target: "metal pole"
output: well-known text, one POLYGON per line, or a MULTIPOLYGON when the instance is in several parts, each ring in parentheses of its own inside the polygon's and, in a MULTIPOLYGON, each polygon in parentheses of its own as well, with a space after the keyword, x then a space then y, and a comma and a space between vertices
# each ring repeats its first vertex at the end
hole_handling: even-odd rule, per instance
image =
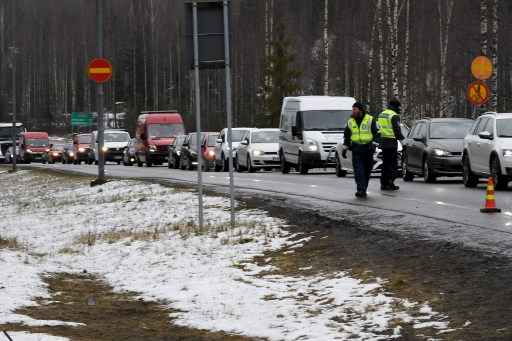
MULTIPOLYGON (((98 132, 97 138, 98 140, 98 182, 101 183, 105 181, 105 153, 103 152, 104 140, 104 115, 103 111, 104 101, 104 91, 103 84, 99 83, 101 84, 97 84, 97 110, 98 118, 97 116, 98 132)), ((97 58, 103 58, 103 20, 104 4, 103 0, 96 0, 97 18, 97 58)))
POLYGON ((198 187, 199 224, 199 227, 202 231, 203 225, 203 192, 202 169, 203 159, 202 161, 201 146, 201 134, 200 95, 199 72, 199 58, 198 35, 198 27, 197 4, 195 1, 193 4, 193 34, 194 56, 195 97, 196 107, 196 142, 198 165, 197 164, 198 187))
POLYGON ((16 48, 12 46, 12 56, 11 54, 12 60, 12 138, 13 150, 12 155, 13 153, 12 162, 12 172, 17 172, 17 149, 16 116, 16 56, 16 48))
POLYGON ((225 55, 225 68, 226 90, 226 101, 227 121, 228 131, 229 155, 228 159, 229 165, 230 191, 231 217, 231 227, 235 228, 235 213, 234 190, 233 158, 232 155, 233 151, 232 136, 232 100, 230 54, 230 46, 229 23, 229 7, 228 0, 223 0, 224 16, 224 33, 225 55))

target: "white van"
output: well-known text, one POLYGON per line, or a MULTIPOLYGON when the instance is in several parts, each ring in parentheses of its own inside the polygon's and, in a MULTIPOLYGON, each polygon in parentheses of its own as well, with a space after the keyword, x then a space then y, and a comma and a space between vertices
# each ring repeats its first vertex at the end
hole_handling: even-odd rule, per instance
MULTIPOLYGON (((128 132, 120 129, 106 129, 104 132, 104 141, 103 152, 105 156, 105 161, 110 161, 119 164, 123 161, 123 153, 128 144, 130 140, 130 136, 128 132)), ((88 162, 89 164, 93 163, 97 164, 99 159, 99 150, 97 138, 98 132, 94 130, 91 135, 91 149, 88 162)))
POLYGON ((282 172, 285 174, 290 172, 292 166, 303 175, 313 168, 335 167, 334 161, 328 159, 330 150, 338 144, 343 138, 343 131, 352 113, 352 105, 356 102, 353 97, 309 96, 301 97, 290 97, 284 98, 281 114, 280 126, 279 153, 282 172))

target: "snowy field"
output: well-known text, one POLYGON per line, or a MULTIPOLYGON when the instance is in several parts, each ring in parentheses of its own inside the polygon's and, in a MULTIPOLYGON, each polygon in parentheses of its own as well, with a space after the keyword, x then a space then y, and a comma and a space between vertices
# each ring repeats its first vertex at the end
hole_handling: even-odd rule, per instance
MULTIPOLYGON (((399 299, 383 289, 381 280, 362 282, 341 271, 309 277, 291 277, 282 275, 270 265, 260 266, 252 262, 253 257, 295 245, 299 248, 315 236, 300 236, 289 232, 285 221, 270 217, 264 211, 241 209, 237 212, 238 226, 234 231, 229 228, 229 201, 222 197, 207 197, 205 213, 206 229, 196 229, 197 199, 193 192, 133 181, 117 181, 91 189, 84 180, 37 174, 24 171, 17 174, 0 174, 2 218, 0 222, 0 239, 16 241, 17 248, 0 248, 0 324, 21 322, 27 325, 63 324, 58 321, 38 321, 13 313, 18 307, 34 305, 33 298, 49 296, 41 275, 66 272, 74 273, 86 270, 103 278, 118 291, 131 291, 139 293, 140 297, 169 305, 176 312, 174 323, 190 327, 267 338, 271 340, 384 340, 400 337, 403 324, 407 323, 418 329, 427 328, 441 337, 450 328, 448 317, 436 313, 427 305, 399 299)), ((15 333, 15 340, 61 341, 66 339, 25 333, 15 333)))

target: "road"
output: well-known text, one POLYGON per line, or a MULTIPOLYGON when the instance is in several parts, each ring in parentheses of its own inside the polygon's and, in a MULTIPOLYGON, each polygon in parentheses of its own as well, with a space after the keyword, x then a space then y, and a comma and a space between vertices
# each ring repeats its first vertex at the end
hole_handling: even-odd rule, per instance
MULTIPOLYGON (((320 170, 307 175, 293 173, 286 175, 277 172, 235 173, 235 182, 238 192, 255 192, 266 195, 287 197, 311 203, 315 207, 328 207, 332 210, 343 207, 366 214, 380 215, 380 211, 398 219, 404 214, 409 217, 407 221, 412 223, 434 219, 433 221, 421 224, 423 230, 415 229, 418 233, 433 237, 443 236, 451 241, 457 241, 506 253, 512 248, 512 191, 497 192, 497 203, 504 213, 491 215, 480 213, 480 208, 484 205, 485 193, 485 182, 475 189, 468 189, 463 186, 460 179, 442 179, 435 184, 427 184, 418 179, 411 183, 398 182, 401 188, 399 192, 381 192, 379 178, 373 178, 370 184, 368 199, 364 200, 354 198, 355 185, 352 177, 338 178, 333 174, 320 170)), ((128 167, 108 164, 106 168, 107 175, 113 177, 166 180, 171 182, 192 183, 197 182, 197 172, 171 170, 166 167, 154 167, 148 168, 128 167)), ((78 172, 84 174, 94 175, 97 171, 96 166, 82 165, 30 165, 36 167, 78 172)), ((229 178, 227 173, 216 173, 210 172, 203 175, 205 184, 217 187, 229 186, 229 178)), ((393 224, 393 220, 387 219, 386 225, 393 224)))

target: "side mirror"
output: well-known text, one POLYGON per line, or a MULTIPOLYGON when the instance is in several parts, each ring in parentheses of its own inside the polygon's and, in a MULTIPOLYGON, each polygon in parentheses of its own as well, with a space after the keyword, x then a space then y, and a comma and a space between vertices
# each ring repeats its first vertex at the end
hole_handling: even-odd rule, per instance
POLYGON ((417 142, 420 142, 425 143, 426 141, 426 137, 414 137, 413 140, 417 142))
POLYGON ((240 145, 248 146, 249 144, 249 143, 248 139, 246 139, 240 143, 242 144, 240 145))
POLYGON ((492 140, 493 140, 493 136, 490 132, 486 131, 482 131, 484 132, 480 132, 478 135, 481 139, 492 140))
POLYGON ((220 138, 217 138, 216 142, 220 144, 224 143, 222 142, 224 141, 220 138))
POLYGON ((298 128, 297 126, 292 126, 292 136, 302 139, 302 133, 298 128))

